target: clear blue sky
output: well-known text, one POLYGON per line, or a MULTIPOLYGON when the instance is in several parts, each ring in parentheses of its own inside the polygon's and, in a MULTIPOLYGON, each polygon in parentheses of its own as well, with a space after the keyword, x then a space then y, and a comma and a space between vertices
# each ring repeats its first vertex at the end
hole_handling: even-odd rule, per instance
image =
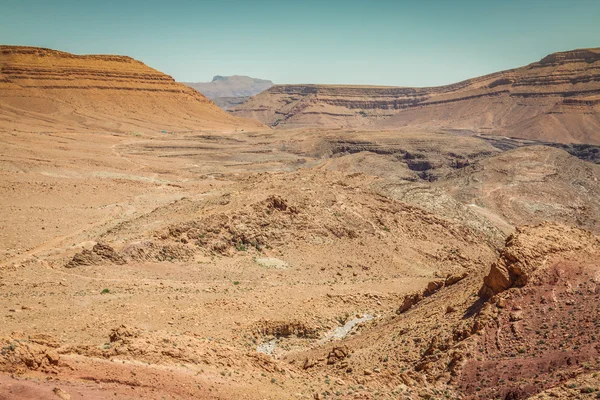
POLYGON ((330 83, 426 86, 445 84, 533 62, 552 52, 587 47, 600 47, 600 0, 456 0, 389 0, 317 0, 215 0, 208 2, 197 0, 102 0, 0 0, 0 39, 1 43, 48 47, 75 53, 127 54, 182 81, 208 81, 215 75, 241 74, 270 79, 278 83, 330 83))

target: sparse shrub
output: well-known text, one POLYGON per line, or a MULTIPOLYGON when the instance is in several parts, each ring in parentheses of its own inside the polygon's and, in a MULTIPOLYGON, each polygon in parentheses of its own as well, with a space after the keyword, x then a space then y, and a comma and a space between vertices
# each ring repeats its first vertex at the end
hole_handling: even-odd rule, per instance
POLYGON ((9 345, 2 348, 0 354, 4 355, 3 356, 7 354, 7 352, 11 351, 11 352, 15 350, 16 347, 14 343, 10 343, 9 345))
POLYGON ((109 294, 110 292, 111 291, 107 288, 103 289, 100 293, 101 294, 109 294))
POLYGON ((347 321, 349 319, 350 315, 347 311, 345 314, 337 316, 336 318, 337 322, 341 325, 344 325, 347 321))

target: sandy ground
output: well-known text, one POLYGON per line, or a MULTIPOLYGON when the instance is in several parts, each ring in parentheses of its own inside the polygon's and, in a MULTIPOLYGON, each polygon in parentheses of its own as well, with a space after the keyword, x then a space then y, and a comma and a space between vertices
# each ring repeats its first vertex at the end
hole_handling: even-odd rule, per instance
MULTIPOLYGON (((0 288, 0 333, 2 352, 0 398, 237 398, 260 399, 303 398, 396 398, 401 366, 391 368, 397 378, 371 379, 372 369, 387 368, 380 355, 360 353, 363 341, 381 334, 380 321, 390 321, 406 295, 455 273, 481 277, 496 258, 505 234, 461 203, 435 191, 409 157, 399 159, 392 154, 426 154, 429 172, 441 178, 451 172, 456 159, 486 157, 498 153, 482 140, 420 132, 385 132, 260 131, 254 132, 193 132, 178 135, 145 134, 3 133, 0 155, 0 288), (333 333, 340 329, 361 356, 355 360, 358 369, 343 374, 319 367, 307 368, 304 358, 329 359, 321 354, 343 343, 333 333)), ((460 298, 469 299, 474 286, 459 286, 460 298)), ((416 388, 408 397, 420 395, 416 388)))

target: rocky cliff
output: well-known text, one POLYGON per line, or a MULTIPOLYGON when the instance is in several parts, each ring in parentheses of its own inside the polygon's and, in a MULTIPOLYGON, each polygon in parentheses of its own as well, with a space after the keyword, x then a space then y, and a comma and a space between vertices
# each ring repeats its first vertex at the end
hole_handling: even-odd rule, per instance
POLYGON ((600 143, 600 49, 585 49, 551 54, 540 61, 521 68, 499 72, 446 86, 425 88, 311 85, 277 85, 232 110, 234 115, 256 118, 264 123, 280 127, 312 126, 389 128, 407 125, 448 129, 464 129, 476 132, 491 132, 518 137, 577 143, 600 143))
POLYGON ((261 124, 228 115, 200 93, 182 84, 175 82, 173 78, 147 66, 141 62, 129 57, 108 55, 76 55, 49 49, 15 46, 0 46, 0 129, 30 131, 85 130, 132 131, 147 130, 174 131, 216 128, 257 127, 261 124))

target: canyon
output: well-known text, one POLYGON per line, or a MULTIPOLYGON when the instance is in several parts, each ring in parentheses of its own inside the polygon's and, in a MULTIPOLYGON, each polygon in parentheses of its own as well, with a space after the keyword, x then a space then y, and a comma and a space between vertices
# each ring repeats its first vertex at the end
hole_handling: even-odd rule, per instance
POLYGON ((291 399, 319 400, 432 399, 596 399, 600 393, 600 296, 600 150, 595 119, 598 50, 560 52, 532 65, 445 87, 424 89, 293 85, 275 85, 228 113, 195 90, 131 58, 122 56, 80 56, 47 49, 0 45, 0 399, 291 399), (515 126, 539 126, 538 135, 515 126))
POLYGON ((419 128, 457 130, 474 134, 491 134, 564 143, 579 143, 600 144, 600 49, 582 49, 553 54, 527 66, 488 75, 445 86, 425 88, 357 86, 321 85, 276 85, 230 111, 234 115, 253 118, 276 128, 319 126, 331 128, 391 129, 405 126, 419 128))

